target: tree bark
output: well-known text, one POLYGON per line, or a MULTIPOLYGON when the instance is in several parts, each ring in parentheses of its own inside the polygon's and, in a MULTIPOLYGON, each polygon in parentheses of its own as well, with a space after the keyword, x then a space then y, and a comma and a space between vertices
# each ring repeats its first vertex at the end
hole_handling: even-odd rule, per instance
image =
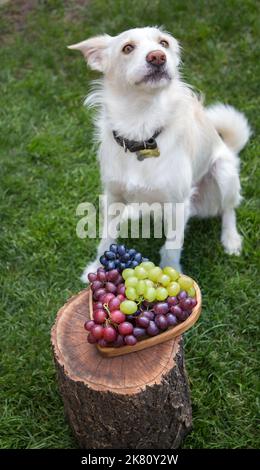
POLYGON ((88 288, 71 298, 59 311, 52 332, 51 338, 60 392, 64 403, 65 413, 72 429, 81 448, 92 449, 100 448, 153 449, 174 449, 180 446, 185 436, 191 429, 192 417, 189 387, 184 362, 182 338, 179 337, 148 349, 117 357, 109 358, 102 357, 95 346, 87 343, 87 333, 84 329, 84 323, 89 317, 88 288))

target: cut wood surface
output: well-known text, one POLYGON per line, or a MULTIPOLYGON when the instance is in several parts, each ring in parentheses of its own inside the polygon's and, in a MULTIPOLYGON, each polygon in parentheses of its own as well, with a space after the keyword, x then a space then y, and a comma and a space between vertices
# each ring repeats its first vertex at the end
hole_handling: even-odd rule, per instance
POLYGON ((87 342, 87 333, 84 329, 84 323, 89 317, 89 290, 85 289, 68 301, 59 311, 52 332, 51 338, 60 391, 64 404, 66 415, 81 448, 177 448, 181 443, 183 438, 191 427, 191 409, 188 382, 183 359, 183 349, 181 336, 153 347, 122 356, 108 358, 101 355, 95 346, 87 342))

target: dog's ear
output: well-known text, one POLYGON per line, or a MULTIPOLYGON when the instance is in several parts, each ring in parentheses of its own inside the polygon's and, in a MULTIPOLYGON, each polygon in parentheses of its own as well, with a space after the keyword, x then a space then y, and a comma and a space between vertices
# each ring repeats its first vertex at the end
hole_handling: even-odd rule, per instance
POLYGON ((104 72, 107 66, 108 62, 108 52, 107 50, 112 36, 106 35, 100 35, 102 36, 97 36, 75 44, 68 46, 69 49, 73 49, 81 51, 91 69, 99 71, 104 72))

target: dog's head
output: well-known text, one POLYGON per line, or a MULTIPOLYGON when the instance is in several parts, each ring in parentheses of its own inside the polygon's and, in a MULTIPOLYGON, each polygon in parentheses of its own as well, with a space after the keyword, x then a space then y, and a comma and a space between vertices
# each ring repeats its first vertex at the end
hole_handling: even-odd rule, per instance
POLYGON ((91 38, 69 47, 71 49, 81 50, 89 66, 93 69, 101 72, 116 86, 138 87, 143 89, 160 88, 167 86, 177 73, 177 70, 180 59, 180 49, 177 40, 167 33, 156 27, 147 27, 143 28, 137 28, 126 31, 114 37, 108 35, 104 35, 91 38))

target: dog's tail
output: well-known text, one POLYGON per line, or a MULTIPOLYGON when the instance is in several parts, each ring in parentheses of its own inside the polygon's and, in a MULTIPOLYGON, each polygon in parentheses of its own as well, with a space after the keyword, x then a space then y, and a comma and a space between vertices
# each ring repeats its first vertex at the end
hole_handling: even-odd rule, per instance
POLYGON ((246 118, 243 113, 240 112, 231 106, 218 103, 207 108, 206 111, 209 118, 212 121, 215 128, 229 148, 238 153, 246 144, 249 139, 251 132, 250 127, 246 118))

